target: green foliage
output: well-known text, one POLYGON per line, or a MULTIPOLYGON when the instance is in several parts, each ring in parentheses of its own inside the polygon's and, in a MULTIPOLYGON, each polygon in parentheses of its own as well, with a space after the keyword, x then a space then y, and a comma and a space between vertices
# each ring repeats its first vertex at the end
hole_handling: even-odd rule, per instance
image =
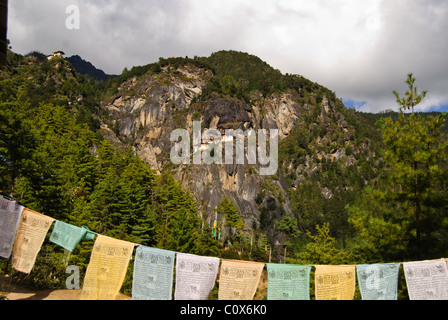
POLYGON ((408 77, 405 83, 408 85, 409 90, 405 94, 406 97, 400 97, 400 94, 395 89, 393 92, 396 97, 397 102, 400 106, 401 111, 411 110, 413 114, 415 106, 419 104, 427 95, 427 91, 422 91, 419 95, 417 87, 414 86, 416 80, 412 73, 407 75, 408 77))
MULTIPOLYGON (((80 226, 86 226, 95 232, 120 239, 181 252, 219 254, 220 249, 217 241, 212 239, 211 231, 207 233, 202 231, 196 203, 193 196, 182 188, 180 184, 169 174, 158 176, 130 150, 121 150, 105 140, 97 140, 95 135, 87 126, 78 124, 73 114, 62 107, 43 104, 26 118, 16 103, 3 103, 1 108, 2 116, 2 174, 5 176, 2 187, 4 191, 14 191, 25 206, 60 220, 80 226), (8 130, 8 120, 17 122, 19 117, 26 125, 26 133, 33 144, 22 143, 23 152, 14 151, 14 146, 7 145, 9 134, 22 132, 8 130), (15 177, 7 176, 13 164, 17 168, 15 177)), ((63 256, 59 256, 57 246, 46 244, 46 251, 54 260, 48 267, 36 268, 33 272, 33 279, 49 279, 47 274, 61 275, 61 265, 63 256)), ((81 266, 86 266, 90 256, 87 250, 80 249, 80 253, 74 253, 69 260, 81 266)), ((61 281, 45 281, 48 286, 64 285, 61 281)))
POLYGON ((401 261, 406 258, 409 259, 409 255, 406 254, 408 243, 405 231, 408 223, 397 214, 397 207, 383 201, 379 201, 380 197, 377 191, 370 188, 365 190, 353 204, 347 205, 347 209, 350 223, 356 231, 356 237, 352 246, 355 253, 367 262, 389 261, 401 261))
POLYGON ((216 211, 217 211, 218 215, 223 215, 225 218, 225 222, 226 220, 225 226, 227 226, 231 228, 240 228, 244 227, 243 221, 242 220, 238 209, 234 203, 226 197, 224 197, 219 203, 216 211))
POLYGON ((224 217, 225 222, 224 227, 229 227, 230 231, 230 241, 232 241, 236 238, 238 238, 241 236, 241 232, 245 225, 240 215, 239 209, 237 207, 233 202, 226 197, 224 197, 218 204, 216 211, 219 217, 224 217))
POLYGON ((446 115, 442 114, 436 117, 423 118, 414 114, 407 116, 401 113, 397 122, 387 119, 380 125, 387 148, 384 155, 387 166, 387 179, 389 187, 382 194, 384 201, 400 204, 401 220, 404 220, 410 242, 407 250, 419 257, 432 253, 431 248, 436 248, 446 241, 444 235, 446 233, 444 219, 447 204, 445 187, 447 172, 446 162, 448 147, 447 136, 442 132, 441 128, 446 120, 446 115))
MULTIPOLYGON (((298 124, 290 134, 279 144, 279 161, 282 167, 288 189, 288 194, 292 208, 292 215, 287 217, 297 226, 293 233, 288 232, 288 244, 294 252, 301 251, 305 241, 304 236, 307 231, 313 230, 316 225, 322 225, 328 223, 334 237, 343 242, 350 241, 353 234, 352 226, 348 222, 347 204, 352 204, 363 191, 367 187, 375 182, 380 172, 381 159, 373 153, 381 146, 380 139, 375 124, 378 118, 371 115, 359 113, 353 110, 347 110, 339 100, 329 100, 330 106, 335 114, 335 119, 343 119, 346 123, 343 127, 336 122, 321 122, 321 107, 316 106, 311 108, 308 113, 303 115, 303 123, 298 124), (340 159, 332 158, 333 153, 338 150, 342 150, 346 152, 340 159), (325 197, 322 192, 326 189, 331 190, 331 196, 325 197), (347 164, 350 159, 355 162, 347 164), (364 149, 368 143, 369 149, 364 149)), ((282 221, 280 228, 284 227, 282 221)))
MULTIPOLYGON (((17 64, 0 80, 4 85, 0 89, 3 100, 0 104, 0 178, 3 192, 13 195, 22 202, 24 206, 52 217, 79 226, 85 226, 95 232, 131 242, 183 252, 220 255, 220 244, 212 238, 211 230, 203 230, 194 198, 169 173, 159 176, 130 149, 117 146, 99 136, 93 126, 95 115, 88 110, 97 103, 84 102, 90 98, 96 101, 95 85, 74 73, 70 74, 70 66, 62 60, 54 59, 40 63, 30 58, 23 58, 13 55, 17 64), (82 94, 84 103, 69 103, 71 98, 82 94), (47 88, 43 89, 39 83, 47 81, 47 88), (44 94, 40 95, 41 90, 45 90, 44 94), (30 63, 26 68, 24 62, 30 63)), ((27 284, 43 287, 62 288, 65 284, 65 268, 69 264, 80 266, 82 276, 88 264, 93 243, 87 241, 78 247, 71 255, 67 256, 61 248, 46 241, 33 271, 26 279, 27 284)), ((3 260, 0 266, 1 271, 22 278, 3 260)))
POLYGON ((294 258, 287 259, 288 263, 301 264, 311 264, 334 265, 340 265, 353 263, 353 257, 352 253, 344 249, 337 248, 335 238, 331 237, 330 232, 329 224, 325 223, 321 228, 318 224, 316 227, 316 233, 314 236, 311 232, 307 232, 307 235, 311 241, 306 245, 306 250, 296 254, 294 258))
MULTIPOLYGON (((267 261, 268 255, 264 246, 273 244, 267 231, 282 232, 289 257, 285 262, 304 264, 341 264, 398 261, 446 256, 447 238, 447 155, 448 147, 446 114, 404 114, 408 110, 413 111, 426 95, 417 91, 412 73, 407 78, 409 89, 403 98, 394 90, 401 109, 400 113, 369 115, 346 109, 331 91, 298 75, 283 75, 257 57, 234 51, 219 51, 208 57, 158 59, 156 63, 124 70, 121 75, 100 83, 77 74, 67 62, 61 59, 45 60, 37 51, 25 57, 8 52, 8 67, 0 76, 0 178, 1 190, 19 199, 25 206, 63 221, 88 228, 98 233, 141 244, 175 251, 243 260, 267 261), (228 232, 222 242, 230 239, 231 246, 224 248, 213 235, 213 230, 200 219, 195 198, 166 169, 159 176, 130 149, 106 140, 99 134, 99 118, 118 131, 119 124, 100 111, 98 100, 117 93, 120 85, 129 78, 158 74, 167 70, 172 75, 180 74, 177 69, 187 64, 213 71, 213 76, 203 89, 202 102, 220 94, 242 100, 250 104, 253 91, 260 91, 264 96, 288 90, 296 91, 302 115, 296 127, 279 145, 279 157, 282 174, 275 178, 280 184, 265 180, 255 202, 261 207, 260 230, 256 225, 252 233, 244 232, 244 222, 236 205, 226 197, 218 204, 217 213, 228 232), (328 98, 330 111, 325 118, 321 103, 324 97, 328 98), (287 213, 282 206, 288 199, 291 206, 287 213), (340 150, 346 155, 336 157, 340 150), (331 190, 330 196, 322 191, 331 190), (284 185, 289 199, 285 198, 284 185)), ((46 241, 38 258, 37 266, 29 276, 18 275, 6 261, 0 261, 0 270, 40 287, 64 287, 65 266, 72 264, 79 266, 83 276, 88 264, 93 242, 86 241, 71 254, 46 241)), ((129 277, 123 290, 130 292, 129 277)), ((280 252, 273 252, 273 258, 278 260, 280 252)))
POLYGON ((36 142, 32 134, 30 122, 28 120, 30 113, 27 105, 17 102, 5 102, 0 104, 0 181, 2 186, 10 186, 10 192, 14 194, 14 184, 18 175, 30 171, 30 155, 27 150, 33 149, 36 142))
POLYGON ((299 75, 282 74, 279 70, 275 69, 256 56, 241 52, 231 50, 229 51, 219 51, 214 53, 209 57, 203 57, 195 59, 202 63, 214 72, 214 76, 203 91, 202 100, 208 100, 213 93, 235 97, 250 103, 250 93, 257 90, 266 96, 273 93, 279 92, 283 92, 290 89, 300 92, 315 92, 318 97, 318 102, 321 102, 323 96, 334 97, 334 93, 327 89, 299 75))
POLYGON ((126 67, 123 71, 122 74, 116 77, 112 77, 107 80, 103 92, 103 97, 109 95, 113 95, 118 93, 118 87, 124 82, 134 77, 140 77, 146 75, 153 75, 160 74, 163 68, 169 68, 175 70, 186 65, 191 65, 195 66, 199 68, 209 69, 208 65, 197 59, 192 59, 187 57, 183 58, 182 57, 172 58, 164 58, 160 57, 158 62, 152 63, 142 66, 133 66, 129 71, 126 67))
POLYGON ((446 121, 446 114, 424 117, 413 113, 409 115, 404 114, 403 110, 414 109, 427 93, 418 94, 414 86, 415 80, 410 73, 407 82, 410 88, 402 99, 396 91, 397 100, 401 106, 401 111, 396 120, 390 118, 382 119, 379 124, 385 147, 383 154, 386 167, 382 178, 376 189, 362 197, 362 202, 368 202, 369 206, 361 204, 349 208, 352 223, 357 231, 365 247, 381 256, 386 255, 391 258, 412 259, 423 259, 446 255, 447 227, 446 221, 447 203, 446 190, 448 139, 446 133, 442 129, 446 121))

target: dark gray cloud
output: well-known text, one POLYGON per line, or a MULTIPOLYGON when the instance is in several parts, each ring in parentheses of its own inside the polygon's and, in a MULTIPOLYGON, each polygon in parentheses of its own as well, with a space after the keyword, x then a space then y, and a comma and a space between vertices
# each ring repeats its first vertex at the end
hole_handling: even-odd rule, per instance
POLYGON ((448 27, 448 0, 317 0, 313 1, 295 0, 122 0, 28 0, 24 1, 10 1, 9 36, 14 50, 21 53, 37 50, 48 53, 62 48, 68 55, 78 54, 109 73, 120 73, 125 68, 157 61, 159 57, 207 55, 219 50, 230 49, 248 52, 256 55, 283 72, 300 74, 335 91, 339 97, 352 100, 359 104, 364 102, 362 110, 375 111, 396 106, 391 92, 395 89, 404 92, 405 88, 403 83, 408 73, 413 72, 417 78, 419 88, 429 90, 429 95, 422 107, 448 105, 448 40, 444 34, 448 27), (68 5, 77 5, 80 10, 81 26, 79 30, 68 30, 65 26, 66 15, 65 10, 68 5))

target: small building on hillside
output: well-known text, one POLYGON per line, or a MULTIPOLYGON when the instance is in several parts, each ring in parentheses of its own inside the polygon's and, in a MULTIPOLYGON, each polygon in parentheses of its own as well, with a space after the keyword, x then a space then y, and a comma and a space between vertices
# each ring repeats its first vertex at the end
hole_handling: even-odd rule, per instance
POLYGON ((55 57, 64 57, 62 56, 66 54, 62 51, 56 51, 52 53, 54 54, 52 55, 47 56, 48 60, 49 60, 55 57))

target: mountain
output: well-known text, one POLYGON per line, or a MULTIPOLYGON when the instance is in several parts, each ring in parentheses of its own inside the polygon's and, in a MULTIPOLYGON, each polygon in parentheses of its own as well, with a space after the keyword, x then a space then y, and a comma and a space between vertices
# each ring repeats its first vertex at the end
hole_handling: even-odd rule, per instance
POLYGON ((78 72, 81 74, 89 76, 99 81, 105 81, 110 77, 102 70, 98 69, 91 63, 82 59, 79 55, 73 55, 73 56, 66 58, 65 58, 76 70, 78 72))
MULTIPOLYGON (((346 206, 354 202, 366 187, 374 185, 383 165, 380 154, 381 140, 375 123, 382 116, 360 113, 346 107, 333 91, 299 75, 283 74, 256 56, 236 51, 219 51, 208 57, 180 58, 160 58, 158 62, 132 68, 104 82, 83 75, 74 65, 92 66, 76 56, 65 60, 59 57, 48 60, 31 55, 27 57, 11 54, 12 61, 2 80, 2 101, 27 97, 30 112, 40 112, 42 103, 63 106, 79 124, 87 125, 94 135, 110 143, 113 150, 130 150, 160 177, 170 174, 189 192, 193 195, 197 205, 197 213, 204 227, 213 227, 215 219, 221 228, 222 238, 230 241, 233 234, 239 232, 239 243, 249 242, 260 248, 267 243, 273 246, 275 259, 282 260, 284 246, 294 253, 307 241, 306 232, 328 222, 333 234, 342 241, 351 234, 346 206), (230 128, 241 132, 278 129, 278 168, 273 175, 261 175, 262 164, 249 164, 248 157, 247 136, 244 151, 244 164, 237 164, 235 151, 232 163, 203 165, 186 164, 176 165, 169 159, 175 143, 171 139, 171 133, 177 129, 186 129, 192 138, 193 121, 201 121, 202 134, 207 129, 217 129, 222 137, 230 128), (225 213, 218 213, 218 206, 228 198, 235 206, 244 228, 231 226, 225 213)), ((76 177, 74 172, 74 190, 85 188, 88 204, 105 177, 76 177)), ((61 176, 60 194, 70 198, 73 191, 66 191, 67 185, 61 176)), ((92 139, 90 149, 95 156, 101 143, 92 139)), ((13 189, 15 178, 6 183, 13 189)), ((40 132, 36 141, 43 141, 40 132)))
POLYGON ((315 225, 329 222, 335 233, 342 237, 350 232, 345 206, 357 196, 365 187, 373 184, 378 174, 381 161, 378 150, 381 141, 375 126, 376 117, 347 109, 332 91, 299 75, 284 75, 254 55, 233 51, 221 51, 206 57, 161 59, 156 63, 132 69, 115 80, 108 89, 109 96, 101 101, 101 109, 110 116, 101 129, 105 135, 133 147, 137 155, 159 172, 171 171, 187 190, 193 193, 198 203, 202 220, 211 225, 215 219, 222 222, 225 218, 216 214, 217 205, 225 198, 231 199, 237 206, 245 225, 245 236, 261 239, 266 236, 269 242, 278 248, 278 254, 289 240, 285 227, 286 221, 293 221, 294 231, 302 235, 293 239, 299 244, 307 230, 312 230, 315 225), (169 154, 175 143, 169 140, 172 131, 179 128, 187 129, 191 136, 194 121, 201 121, 203 129, 217 129, 224 137, 226 129, 242 130, 279 129, 279 170, 272 176, 260 176, 260 165, 247 164, 247 143, 245 164, 182 165, 172 165, 169 154))
MULTIPOLYGON (((99 81, 78 72, 72 63, 58 56, 49 60, 37 52, 22 56, 9 51, 7 67, 0 71, 0 182, 2 193, 18 198, 24 206, 70 224, 87 227, 97 233, 142 245, 180 252, 231 259, 278 263, 315 264, 348 264, 427 259, 443 256, 448 242, 446 225, 447 195, 447 128, 444 114, 409 115, 404 113, 368 114, 346 108, 335 92, 300 75, 283 74, 256 56, 236 51, 218 51, 207 57, 161 58, 157 62, 135 67, 105 81, 99 81), (208 138, 198 144, 192 130, 199 122, 204 139, 207 132, 227 140, 232 133, 245 147, 233 146, 234 153, 227 163, 196 164, 194 148, 217 144, 208 138), (261 163, 259 155, 265 151, 267 156, 277 149, 279 157, 273 172, 264 175, 262 170, 276 162, 261 163), (186 157, 191 163, 174 162, 176 148, 188 139, 186 157), (425 182, 417 185, 410 168, 416 168, 425 182), (253 149, 248 146, 254 137, 265 144, 253 149), (419 211, 411 209, 416 200, 420 201, 419 211), (416 186, 425 188, 426 192, 416 192, 416 186), (418 235, 425 241, 424 247, 420 246, 418 235), (257 135, 263 130, 269 134, 265 137, 257 135), (274 132, 278 129, 278 145, 274 132)), ((86 242, 69 256, 58 246, 45 241, 31 276, 20 279, 47 288, 62 288, 66 281, 66 265, 78 265, 83 275, 88 264, 93 244, 86 242)), ((217 158, 219 148, 204 152, 205 159, 217 158)), ((11 268, 5 260, 0 260, 0 272, 7 274, 11 268)), ((132 283, 127 277, 122 292, 130 295, 132 283)), ((400 296, 405 295, 405 288, 400 284, 400 296)))

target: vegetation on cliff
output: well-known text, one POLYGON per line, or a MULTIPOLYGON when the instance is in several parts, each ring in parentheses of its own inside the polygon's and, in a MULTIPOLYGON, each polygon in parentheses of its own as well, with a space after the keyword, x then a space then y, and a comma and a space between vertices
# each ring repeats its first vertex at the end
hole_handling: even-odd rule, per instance
MULTIPOLYGON (((47 60, 8 53, 8 68, 0 72, 0 183, 2 191, 13 196, 29 208, 75 225, 88 227, 95 232, 146 245, 182 252, 268 262, 268 247, 280 247, 272 261, 337 264, 439 258, 446 255, 447 233, 447 143, 445 114, 416 114, 403 111, 386 115, 365 114, 346 108, 334 92, 298 75, 282 74, 255 56, 233 51, 221 51, 206 57, 161 59, 157 62, 123 71, 121 75, 102 82, 81 75, 65 60, 58 58, 47 60), (226 198, 216 206, 217 213, 226 219, 226 227, 231 230, 223 240, 200 215, 195 197, 174 178, 171 170, 163 170, 159 175, 135 153, 132 144, 114 143, 103 134, 102 124, 113 124, 108 112, 101 107, 101 101, 114 96, 126 81, 159 75, 169 69, 170 75, 183 76, 178 70, 187 64, 212 72, 212 77, 192 103, 192 111, 200 115, 206 102, 219 97, 234 100, 250 109, 256 108, 255 93, 266 98, 291 91, 300 106, 300 116, 291 132, 279 143, 279 170, 276 176, 262 181, 262 188, 254 200, 262 213, 254 228, 256 235, 245 234, 245 227, 237 204, 226 198), (273 229, 284 234, 283 243, 275 243, 270 234, 273 229)), ((30 276, 25 278, 34 284, 49 287, 64 287, 66 264, 75 264, 86 269, 92 244, 87 243, 68 256, 63 250, 47 241, 30 276)), ((397 101, 405 108, 420 102, 411 76, 408 80, 410 91, 397 101)), ((6 261, 0 261, 0 271, 18 276, 6 261)), ((182 110, 174 112, 181 122, 182 110)))

